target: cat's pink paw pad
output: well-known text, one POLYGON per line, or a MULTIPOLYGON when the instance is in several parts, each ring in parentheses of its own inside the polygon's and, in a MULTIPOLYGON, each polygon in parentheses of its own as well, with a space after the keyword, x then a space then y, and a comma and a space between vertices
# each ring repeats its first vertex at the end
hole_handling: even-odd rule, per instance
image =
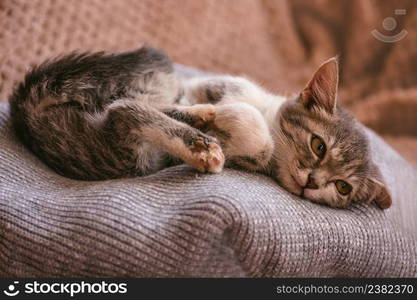
POLYGON ((193 153, 195 159, 195 163, 193 165, 197 170, 201 172, 218 173, 222 171, 225 161, 225 157, 221 148, 217 143, 213 142, 207 142, 202 139, 196 141, 191 149, 193 153))

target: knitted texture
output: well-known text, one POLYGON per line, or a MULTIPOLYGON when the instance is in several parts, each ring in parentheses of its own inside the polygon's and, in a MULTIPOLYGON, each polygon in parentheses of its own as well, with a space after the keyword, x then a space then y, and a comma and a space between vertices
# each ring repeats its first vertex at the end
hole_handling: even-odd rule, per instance
POLYGON ((185 166, 179 166, 142 178, 87 182, 71 180, 58 175, 49 169, 16 140, 10 126, 8 104, 0 104, 0 212, 0 277, 75 277, 90 276, 175 277, 266 277, 313 276, 328 277, 339 276, 378 277, 417 276, 416 201, 416 187, 408 183, 417 181, 416 171, 407 165, 402 159, 374 134, 369 133, 374 151, 378 149, 377 160, 393 192, 394 205, 385 212, 373 206, 359 205, 341 210, 315 204, 291 195, 278 186, 272 179, 260 175, 231 170, 214 175, 201 175, 185 166))
POLYGON ((206 0, 198 1, 182 1, 180 5, 174 0, 151 1, 121 0, 99 0, 83 1, 49 0, 11 1, 5 0, 0 7, 0 40, 2 47, 0 54, 1 67, 0 98, 5 99, 10 92, 13 82, 21 79, 28 68, 53 56, 72 51, 101 50, 114 51, 131 49, 147 44, 163 48, 177 61, 201 68, 214 71, 251 73, 261 67, 268 66, 270 72, 258 78, 267 80, 269 76, 278 77, 280 69, 277 64, 281 59, 269 60, 276 55, 271 36, 269 20, 264 19, 264 4, 253 0, 215 1, 206 0), (234 25, 239 21, 239 26, 234 25))

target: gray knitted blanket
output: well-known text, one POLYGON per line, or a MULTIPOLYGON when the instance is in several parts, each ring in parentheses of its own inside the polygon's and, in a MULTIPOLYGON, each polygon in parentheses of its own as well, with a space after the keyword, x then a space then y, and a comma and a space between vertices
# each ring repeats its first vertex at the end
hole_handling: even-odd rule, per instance
POLYGON ((202 175, 185 166, 170 168, 153 175, 141 178, 90 182, 75 181, 60 176, 49 169, 17 141, 10 128, 7 104, 0 104, 0 277, 64 276, 73 277, 89 276, 172 277, 196 276, 213 277, 269 277, 316 276, 395 277, 400 276, 417 277, 417 171, 411 167, 394 151, 373 133, 369 132, 375 154, 393 194, 393 208, 383 211, 374 206, 358 205, 342 210, 314 204, 291 195, 278 186, 273 180, 261 175, 229 170, 217 175, 202 175))

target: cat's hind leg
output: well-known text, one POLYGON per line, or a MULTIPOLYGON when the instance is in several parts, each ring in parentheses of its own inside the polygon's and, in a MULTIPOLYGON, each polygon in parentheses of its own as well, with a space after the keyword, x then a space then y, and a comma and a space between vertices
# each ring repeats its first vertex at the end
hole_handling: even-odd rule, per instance
POLYGON ((103 125, 103 130, 111 135, 117 135, 116 139, 117 143, 130 144, 131 148, 138 147, 145 144, 151 146, 150 151, 154 151, 152 148, 166 153, 183 161, 201 172, 217 173, 221 171, 225 162, 225 158, 221 148, 216 139, 203 133, 199 130, 188 125, 182 122, 177 121, 155 108, 141 104, 136 101, 126 100, 118 100, 109 106, 104 114, 105 118, 103 125))
POLYGON ((207 104, 199 104, 191 106, 180 106, 163 110, 165 114, 189 125, 197 128, 209 135, 217 138, 221 145, 226 158, 226 166, 241 168, 252 171, 262 171, 266 169, 272 156, 273 150, 273 140, 268 127, 263 117, 259 111, 251 105, 239 102, 228 103, 215 105, 207 104))
POLYGON ((259 111, 251 105, 241 102, 233 102, 214 106, 216 107, 216 117, 213 122, 209 123, 205 132, 210 135, 216 137, 220 142, 226 157, 226 166, 242 168, 246 170, 255 171, 263 171, 267 168, 273 153, 274 146, 272 137, 267 124, 259 111))

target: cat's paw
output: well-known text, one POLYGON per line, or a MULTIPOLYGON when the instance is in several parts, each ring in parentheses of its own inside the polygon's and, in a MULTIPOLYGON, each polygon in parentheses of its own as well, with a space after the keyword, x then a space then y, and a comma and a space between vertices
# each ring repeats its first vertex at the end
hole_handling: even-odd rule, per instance
POLYGON ((214 105, 208 104, 197 104, 187 108, 188 112, 192 115, 194 120, 192 121, 194 122, 193 127, 199 128, 203 128, 214 121, 216 117, 216 108, 214 105))
POLYGON ((201 172, 218 173, 222 171, 225 161, 225 157, 221 148, 214 138, 198 137, 193 143, 190 149, 192 153, 193 159, 192 166, 201 172))

